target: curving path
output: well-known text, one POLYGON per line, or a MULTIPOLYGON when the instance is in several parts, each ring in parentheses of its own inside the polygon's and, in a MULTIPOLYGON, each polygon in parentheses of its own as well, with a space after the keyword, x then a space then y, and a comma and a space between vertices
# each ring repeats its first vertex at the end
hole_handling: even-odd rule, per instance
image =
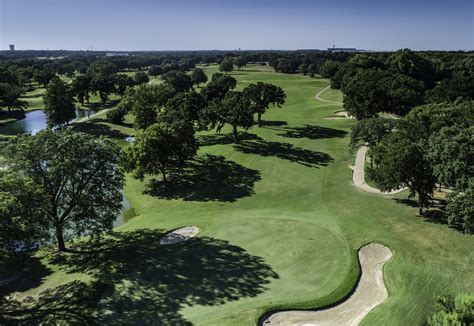
POLYGON ((320 96, 326 91, 330 88, 330 85, 329 85, 320 91, 315 95, 315 99, 316 99, 323 102, 329 103, 342 105, 342 103, 340 102, 328 100, 322 99, 320 96))
POLYGON ((401 192, 408 188, 399 189, 388 192, 384 192, 376 188, 369 186, 365 181, 365 170, 364 168, 365 164, 365 160, 366 154, 369 148, 369 147, 365 146, 361 146, 357 152, 355 165, 353 168, 353 172, 352 176, 354 185, 362 190, 366 192, 381 194, 388 195, 396 194, 401 192))
POLYGON ((353 326, 358 325, 369 312, 378 305, 382 303, 389 297, 383 279, 383 266, 392 256, 391 250, 383 245, 375 243, 371 243, 362 247, 358 253, 359 260, 361 268, 361 276, 352 295, 348 299, 337 305, 331 308, 315 311, 289 311, 277 312, 270 315, 263 321, 262 325, 271 325, 280 326, 293 325, 317 326, 348 325, 353 326))
POLYGON ((196 236, 200 231, 200 229, 196 226, 186 226, 188 227, 184 227, 176 229, 170 232, 165 235, 160 239, 159 243, 163 245, 167 245, 179 243, 186 241, 196 236))

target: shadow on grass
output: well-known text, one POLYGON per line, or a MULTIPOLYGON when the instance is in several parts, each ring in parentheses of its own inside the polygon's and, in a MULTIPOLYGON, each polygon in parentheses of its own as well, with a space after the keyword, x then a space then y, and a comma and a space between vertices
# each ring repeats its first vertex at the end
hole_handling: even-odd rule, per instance
POLYGON ((293 162, 295 162, 308 167, 315 167, 324 166, 333 161, 332 157, 326 153, 318 152, 300 148, 288 143, 274 142, 269 142, 259 138, 260 139, 249 141, 242 141, 241 143, 234 146, 236 150, 240 151, 246 154, 254 154, 264 156, 273 156, 293 162))
POLYGON ((197 159, 181 169, 169 172, 169 181, 167 184, 158 180, 152 180, 148 185, 145 193, 155 196, 168 199, 176 199, 180 198, 187 201, 214 201, 231 202, 241 198, 249 196, 254 193, 253 188, 255 183, 261 179, 259 171, 247 168, 234 162, 225 160, 223 156, 207 155, 197 159))
POLYGON ((105 123, 109 123, 108 119, 99 118, 91 120, 72 124, 73 130, 87 133, 98 136, 102 135, 114 138, 119 138, 123 139, 123 138, 128 136, 127 134, 120 132, 122 131, 112 129, 110 126, 103 124, 105 123))
MULTIPOLYGON (((228 134, 223 134, 205 135, 201 135, 197 137, 198 142, 200 146, 204 146, 225 145, 234 143, 234 139, 232 134, 230 133, 228 134)), ((243 132, 239 132, 239 139, 242 140, 258 139, 259 137, 256 135, 251 133, 243 132)))
POLYGON ((100 102, 86 103, 84 103, 83 107, 89 110, 99 111, 100 110, 114 107, 115 106, 121 101, 119 100, 108 100, 105 105, 100 102))
POLYGON ((14 258, 2 258, 0 264, 0 298, 17 291, 22 292, 38 286, 43 282, 43 278, 52 273, 38 258, 29 256, 25 254, 14 258))
POLYGON ((285 133, 278 135, 283 137, 292 138, 306 138, 316 140, 314 139, 335 138, 341 138, 346 136, 347 132, 342 130, 335 129, 318 126, 306 125, 303 127, 289 128, 285 128, 285 133))
MULTIPOLYGON (((421 216, 426 222, 445 225, 449 227, 458 231, 463 232, 463 228, 461 224, 449 224, 448 217, 445 210, 446 206, 446 201, 442 199, 436 199, 431 202, 429 209, 425 209, 422 216, 421 216)), ((392 199, 399 203, 415 208, 419 208, 418 202, 414 199, 400 199, 396 198, 392 199)))
POLYGON ((271 280, 280 278, 261 257, 251 255, 242 248, 222 240, 206 237, 194 238, 185 243, 165 246, 159 244, 163 230, 143 230, 115 233, 94 242, 83 243, 72 249, 91 253, 85 254, 59 254, 51 257, 49 261, 68 273, 81 272, 91 276, 93 281, 86 283, 75 281, 41 293, 38 299, 32 298, 22 302, 11 301, 3 307, 3 318, 13 317, 56 324, 66 321, 73 324, 122 325, 193 325, 179 313, 183 307, 196 305, 213 306, 247 297, 254 297, 265 291, 271 280))
POLYGON ((286 126, 287 124, 288 123, 284 121, 272 120, 262 120, 262 127, 277 127, 286 126))

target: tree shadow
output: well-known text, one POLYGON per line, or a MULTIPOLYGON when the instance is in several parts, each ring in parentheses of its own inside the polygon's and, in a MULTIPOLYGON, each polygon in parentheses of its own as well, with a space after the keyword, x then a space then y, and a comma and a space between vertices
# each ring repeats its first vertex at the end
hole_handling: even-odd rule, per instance
POLYGON ((285 128, 286 132, 282 134, 277 134, 280 136, 290 138, 306 138, 316 140, 314 139, 335 138, 341 138, 347 135, 346 131, 318 126, 306 125, 303 127, 289 128, 285 128))
POLYGON ((270 120, 262 120, 262 127, 277 127, 286 126, 287 124, 287 122, 286 121, 270 120))
POLYGON ((72 124, 72 129, 75 131, 84 132, 93 135, 98 136, 102 135, 107 136, 113 138, 118 138, 122 139, 128 135, 118 130, 113 129, 109 126, 103 123, 110 123, 107 119, 99 118, 93 120, 72 124))
POLYGON ((93 280, 88 284, 76 281, 56 288, 40 295, 39 299, 33 299, 28 312, 17 306, 16 311, 23 311, 23 315, 32 317, 38 320, 52 319, 57 323, 62 320, 78 322, 74 324, 123 325, 193 325, 179 313, 183 307, 196 305, 213 306, 247 297, 254 297, 265 291, 271 280, 280 278, 261 257, 250 255, 245 250, 226 241, 207 237, 198 237, 181 244, 171 245, 160 245, 159 240, 165 233, 161 230, 151 230, 144 229, 130 232, 119 232, 93 242, 81 243, 74 249, 90 253, 86 254, 56 254, 50 257, 50 262, 68 273, 80 272, 91 276, 93 280))
MULTIPOLYGON (((232 133, 231 133, 226 134, 203 135, 201 135, 197 136, 197 139, 199 146, 206 146, 223 145, 230 144, 234 143, 234 139, 232 133)), ((239 132, 239 139, 242 140, 258 139, 258 136, 254 134, 246 132, 239 132)))
POLYGON ((240 151, 246 154, 253 154, 260 155, 265 157, 269 156, 273 156, 293 162, 295 162, 308 167, 315 167, 324 166, 333 161, 332 157, 326 153, 313 151, 297 147, 289 143, 269 142, 259 138, 258 140, 252 141, 242 141, 241 143, 234 146, 236 150, 240 151))
POLYGON ((0 298, 8 295, 14 292, 23 292, 36 287, 40 285, 45 277, 51 273, 51 270, 42 263, 39 258, 30 256, 26 254, 23 255, 1 259, 0 280, 0 298))
POLYGON ((238 199, 252 195, 254 192, 253 188, 255 183, 261 179, 259 171, 247 168, 234 162, 225 160, 224 156, 206 155, 191 162, 181 169, 172 170, 169 174, 169 182, 165 184, 164 182, 156 180, 150 181, 144 193, 167 199, 176 199, 180 198, 186 201, 215 201, 232 202, 238 199))

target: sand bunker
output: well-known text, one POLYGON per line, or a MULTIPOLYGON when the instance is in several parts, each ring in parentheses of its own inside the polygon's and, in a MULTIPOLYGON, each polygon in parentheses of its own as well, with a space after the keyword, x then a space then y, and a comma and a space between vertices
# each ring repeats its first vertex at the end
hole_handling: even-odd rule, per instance
POLYGON ((200 231, 200 229, 196 226, 186 226, 188 227, 184 227, 177 229, 176 229, 167 234, 160 239, 160 244, 165 245, 167 245, 179 243, 186 241, 196 236, 200 231))
POLYGON ((348 299, 337 305, 331 308, 314 311, 286 311, 278 312, 268 315, 261 325, 276 325, 280 326, 289 325, 306 325, 304 326, 316 325, 320 326, 325 325, 349 325, 354 326, 359 324, 362 320, 373 308, 382 303, 387 299, 388 295, 383 278, 383 265, 391 258, 392 254, 390 249, 380 244, 372 243, 362 247, 359 251, 358 255, 361 268, 361 276, 352 295, 348 299))

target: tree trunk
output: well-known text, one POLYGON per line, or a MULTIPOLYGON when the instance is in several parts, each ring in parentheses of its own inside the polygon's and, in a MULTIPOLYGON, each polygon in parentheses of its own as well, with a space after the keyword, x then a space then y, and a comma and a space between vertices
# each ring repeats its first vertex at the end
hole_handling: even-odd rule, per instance
POLYGON ((236 144, 240 143, 239 142, 237 127, 235 126, 233 126, 233 131, 234 143, 236 144))
POLYGON ((166 183, 167 183, 167 181, 166 174, 164 169, 161 169, 162 176, 163 178, 163 182, 166 183))
POLYGON ((261 117, 261 113, 258 113, 258 126, 261 127, 262 126, 261 117))
POLYGON ((419 215, 422 216, 423 214, 423 207, 421 204, 419 207, 419 215))
POLYGON ((64 252, 66 251, 65 242, 64 242, 62 226, 60 225, 56 225, 56 234, 58 249, 59 251, 64 252))

